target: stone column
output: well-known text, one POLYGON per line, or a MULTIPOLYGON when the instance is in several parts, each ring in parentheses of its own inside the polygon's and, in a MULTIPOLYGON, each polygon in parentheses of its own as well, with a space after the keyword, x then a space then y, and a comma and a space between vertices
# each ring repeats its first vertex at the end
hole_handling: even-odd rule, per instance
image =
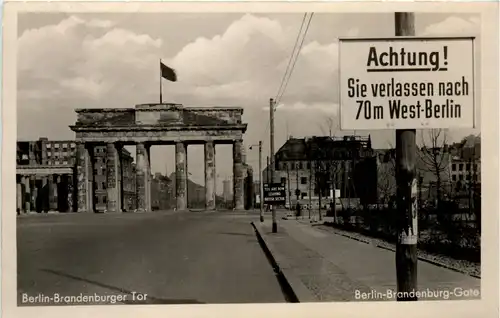
POLYGON ((108 143, 106 153, 107 157, 106 162, 106 177, 107 183, 106 187, 107 191, 107 212, 116 212, 120 211, 119 201, 120 197, 119 192, 120 191, 119 186, 119 156, 117 148, 114 143, 108 143))
POLYGON ((29 213, 31 209, 31 193, 30 178, 31 177, 28 176, 24 177, 24 182, 25 188, 24 186, 25 194, 25 213, 29 213))
POLYGON ((117 162, 117 173, 118 191, 117 208, 117 212, 123 212, 124 207, 123 204, 123 176, 122 161, 123 149, 122 145, 117 145, 117 155, 118 153, 117 162))
POLYGON ((49 210, 52 211, 57 211, 58 209, 58 205, 57 186, 58 176, 56 175, 50 175, 48 179, 49 202, 49 210))
POLYGON ((43 196, 41 200, 40 199, 41 203, 42 207, 41 207, 43 212, 48 212, 49 210, 49 198, 48 181, 50 177, 51 176, 45 176, 43 177, 42 178, 42 183, 41 192, 43 196))
POLYGON ((23 210, 22 201, 23 203, 22 183, 21 182, 22 177, 20 176, 16 176, 17 182, 16 186, 17 206, 17 210, 19 215, 23 210))
POLYGON ((243 147, 243 140, 236 140, 233 145, 233 196, 234 208, 238 210, 244 209, 244 202, 243 198, 244 194, 244 170, 242 153, 243 147))
POLYGON ((147 163, 146 167, 147 171, 146 186, 146 211, 151 211, 152 209, 152 199, 151 197, 152 193, 151 189, 152 175, 151 177, 150 150, 151 146, 146 144, 145 147, 146 152, 148 160, 147 163))
POLYGON ((90 210, 90 206, 88 206, 88 171, 87 165, 89 156, 88 151, 84 143, 78 142, 76 148, 76 164, 77 186, 77 212, 86 212, 90 210))
POLYGON ((205 202, 206 200, 205 206, 207 210, 216 210, 216 177, 215 154, 215 145, 213 141, 210 141, 205 143, 204 147, 205 151, 205 202))
POLYGON ((73 206, 74 202, 73 197, 73 190, 74 192, 73 185, 73 176, 70 174, 66 176, 66 184, 67 196, 68 212, 73 212, 73 206))
POLYGON ((30 176, 31 195, 32 209, 32 210, 36 212, 37 210, 37 202, 38 190, 36 184, 36 176, 32 175, 34 176, 30 176))
POLYGON ((177 142, 175 147, 176 153, 176 194, 177 210, 187 210, 187 150, 186 144, 182 142, 177 142))
POLYGON ((137 212, 143 212, 148 211, 147 184, 149 179, 147 175, 149 170, 149 162, 148 153, 144 144, 145 143, 138 143, 136 146, 136 158, 137 162, 136 169, 136 190, 137 212))

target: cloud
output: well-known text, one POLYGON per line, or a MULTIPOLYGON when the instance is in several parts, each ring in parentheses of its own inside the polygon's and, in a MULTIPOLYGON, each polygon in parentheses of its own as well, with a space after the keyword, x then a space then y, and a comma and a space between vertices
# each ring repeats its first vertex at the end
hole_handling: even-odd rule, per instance
POLYGON ((471 36, 478 35, 480 31, 480 21, 477 17, 472 17, 467 19, 455 16, 450 16, 444 20, 437 23, 432 24, 426 27, 424 31, 422 32, 422 36, 438 35, 463 36, 471 36))
MULTIPOLYGON (((319 111, 331 115, 338 115, 339 105, 336 103, 309 103, 297 102, 290 104, 280 104, 276 106, 276 109, 282 111, 298 112, 311 111, 319 111)), ((269 111, 269 106, 261 108, 264 110, 269 111)))
MULTIPOLYGON (((188 106, 240 106, 245 108, 244 119, 249 125, 246 135, 246 142, 253 143, 261 139, 264 126, 262 106, 275 95, 284 73, 296 36, 295 26, 288 28, 273 19, 247 14, 230 24, 225 31, 215 36, 195 38, 171 57, 162 55, 168 43, 168 37, 156 37, 125 29, 105 20, 87 19, 72 16, 56 24, 24 32, 19 38, 19 92, 19 138, 36 139, 43 135, 53 139, 72 138, 73 134, 68 128, 75 120, 74 107, 131 107, 135 104, 158 101, 159 71, 159 58, 176 69, 179 81, 175 83, 163 81, 163 100, 182 103, 188 106)), ((335 83, 333 71, 336 67, 336 43, 323 44, 312 41, 304 45, 292 77, 283 100, 287 111, 305 109, 327 111, 332 101, 332 90, 326 86, 334 87, 335 83)), ((321 133, 314 125, 304 126, 304 120, 289 119, 294 127, 293 131, 296 135, 317 134, 321 133)), ((231 154, 218 162, 218 170, 223 174, 231 174, 231 154)), ((197 181, 203 180, 203 164, 190 164, 190 170, 197 181)), ((153 171, 164 172, 165 166, 162 160, 152 159, 153 171)), ((194 147, 189 157, 199 160, 203 157, 203 150, 194 147)), ((321 115, 313 114, 301 117, 314 122, 320 120, 321 115)), ((277 142, 285 137, 279 127, 282 117, 277 122, 277 142)), ((159 149, 154 151, 159 159, 167 149, 159 149)))
POLYGON ((354 37, 358 36, 360 32, 359 28, 354 28, 350 30, 349 30, 347 34, 348 37, 354 37))
MULTIPOLYGON (((159 59, 176 69, 179 81, 175 83, 163 81, 163 101, 182 103, 187 106, 240 106, 245 108, 244 119, 248 124, 245 142, 254 143, 263 138, 268 113, 263 109, 276 94, 286 69, 297 34, 297 24, 285 24, 280 20, 259 15, 246 14, 230 22, 225 30, 214 35, 194 38, 175 53, 166 53, 173 38, 182 36, 182 32, 173 32, 168 28, 154 35, 104 19, 89 19, 72 16, 55 24, 25 31, 18 38, 18 95, 19 137, 23 139, 35 139, 43 135, 53 139, 71 138, 73 134, 67 127, 75 121, 74 108, 115 107, 131 107, 140 103, 157 102, 159 98, 159 59)), ((294 136, 321 135, 320 124, 326 116, 336 116, 338 112, 338 84, 337 80, 338 58, 338 42, 334 35, 318 39, 309 34, 301 51, 285 93, 281 98, 276 125, 277 145, 285 138, 285 118, 294 136)), ((455 34, 479 29, 478 19, 465 19, 453 16, 425 28, 424 34, 455 34)), ((351 36, 362 36, 360 28, 347 27, 342 33, 351 36)), ((160 163, 155 171, 164 171, 164 165, 160 163)))
MULTIPOLYGON (((130 31, 122 29, 109 29, 114 24, 109 21, 93 19, 88 21, 72 16, 56 25, 46 26, 39 29, 26 31, 19 38, 19 53, 18 57, 19 71, 18 80, 21 99, 31 96, 43 95, 44 92, 61 90, 66 95, 76 99, 80 98, 98 100, 101 107, 104 100, 114 98, 109 94, 122 95, 135 84, 132 79, 139 73, 138 78, 141 82, 140 72, 144 70, 147 63, 158 56, 157 52, 163 43, 160 39, 154 39, 144 34, 136 34, 130 31)), ((32 103, 20 103, 19 107, 37 107, 32 103)), ((98 106, 94 104, 86 107, 93 107, 98 106)))

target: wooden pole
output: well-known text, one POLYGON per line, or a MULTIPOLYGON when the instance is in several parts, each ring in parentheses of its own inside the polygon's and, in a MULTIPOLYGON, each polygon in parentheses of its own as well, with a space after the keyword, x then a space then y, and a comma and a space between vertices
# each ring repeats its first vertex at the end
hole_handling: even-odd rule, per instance
POLYGON ((308 218, 310 219, 311 218, 312 200, 312 161, 309 153, 309 187, 308 191, 309 201, 308 218))
POLYGON ((270 159, 268 155, 266 158, 267 169, 266 172, 266 183, 270 183, 270 159))
POLYGON ((287 181, 287 190, 288 202, 290 211, 292 210, 291 193, 290 177, 289 170, 289 163, 290 162, 286 161, 286 165, 287 181))
MULTIPOLYGON (((274 168, 275 163, 274 144, 274 116, 275 106, 275 102, 271 97, 270 102, 270 149, 271 163, 270 167, 271 177, 271 183, 274 183, 274 168)), ((276 213, 276 209, 277 208, 272 205, 271 204, 272 218, 272 233, 277 233, 276 213)))
POLYGON ((262 166, 262 141, 259 141, 259 184, 260 204, 260 221, 262 222, 264 221, 263 212, 263 190, 262 173, 263 175, 262 166))
POLYGON ((296 176, 296 191, 297 203, 299 203, 299 199, 300 195, 299 190, 299 173, 298 164, 299 163, 295 162, 296 176))
MULTIPOLYGON (((416 129, 401 129, 396 131, 396 171, 397 193, 397 225, 398 237, 396 247, 396 264, 398 301, 415 301, 419 299, 412 292, 416 292, 417 288, 417 259, 418 223, 417 212, 418 204, 417 197, 416 166, 416 129)), ((415 21, 414 13, 400 13, 395 13, 395 36, 415 36, 415 31, 414 25, 415 21)))

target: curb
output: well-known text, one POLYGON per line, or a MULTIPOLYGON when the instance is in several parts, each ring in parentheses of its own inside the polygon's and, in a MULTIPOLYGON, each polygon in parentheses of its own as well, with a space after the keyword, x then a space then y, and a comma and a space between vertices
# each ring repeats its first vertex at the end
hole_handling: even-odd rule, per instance
MULTIPOLYGON (((426 258, 421 256, 417 256, 417 259, 421 261, 425 262, 444 268, 463 274, 469 276, 479 279, 481 279, 481 277, 477 275, 465 272, 465 271, 455 268, 443 263, 426 258)), ((334 234, 342 236, 361 242, 368 244, 372 244, 369 240, 360 238, 356 238, 356 237, 341 233, 333 232, 334 234)), ((378 248, 394 252, 397 250, 393 247, 390 247, 379 244, 373 244, 375 246, 378 248)), ((323 225, 328 226, 335 230, 335 228, 331 226, 324 224, 320 224, 323 225)))
POLYGON ((273 248, 271 244, 265 240, 264 236, 260 231, 258 226, 254 222, 250 222, 256 233, 259 243, 264 251, 275 271, 279 281, 290 302, 294 303, 305 302, 316 302, 318 301, 304 284, 284 266, 286 263, 273 248))

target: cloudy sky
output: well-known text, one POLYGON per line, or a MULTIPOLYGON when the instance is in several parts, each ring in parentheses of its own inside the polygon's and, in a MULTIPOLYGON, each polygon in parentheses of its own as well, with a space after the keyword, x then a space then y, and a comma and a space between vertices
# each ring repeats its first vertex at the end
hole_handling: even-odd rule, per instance
MULTIPOLYGON (((268 98, 275 97, 286 68, 304 13, 260 14, 193 13, 189 14, 147 13, 86 14, 24 13, 18 17, 18 140, 33 140, 43 136, 53 139, 74 139, 74 133, 67 127, 76 121, 74 108, 121 108, 132 107, 138 103, 159 102, 159 59, 176 69, 179 81, 175 83, 164 81, 163 88, 164 101, 179 103, 189 106, 239 106, 245 109, 244 120, 249 125, 244 141, 247 147, 264 139, 264 156, 268 155, 269 139, 265 125, 268 120, 268 98)), ((276 114, 276 149, 283 145, 287 135, 297 137, 328 134, 328 125, 338 135, 351 133, 337 130, 338 93, 337 82, 338 56, 338 36, 394 36, 394 14, 347 14, 315 13, 293 74, 276 114)), ((416 35, 479 35, 480 19, 474 15, 416 13, 416 35)), ((173 172, 173 149, 166 147, 153 147, 152 152, 152 169, 156 172, 173 172)), ((203 147, 191 147, 188 153, 189 172, 195 180, 203 185, 203 147)), ((231 149, 227 146, 217 147, 217 170, 221 179, 231 175, 231 149)), ((356 131, 363 135, 371 134, 374 147, 385 148, 394 143, 394 131, 356 131)), ((256 167, 258 162, 257 151, 247 151, 247 162, 256 167)), ((475 131, 450 131, 455 140, 475 131)))

